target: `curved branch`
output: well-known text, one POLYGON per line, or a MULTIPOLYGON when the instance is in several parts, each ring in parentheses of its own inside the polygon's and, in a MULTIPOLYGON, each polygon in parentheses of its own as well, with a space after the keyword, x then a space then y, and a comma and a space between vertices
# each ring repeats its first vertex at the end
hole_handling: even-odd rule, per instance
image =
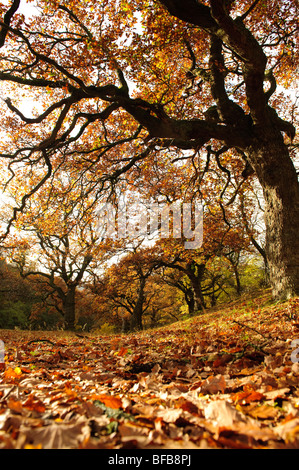
POLYGON ((67 7, 63 5, 59 5, 58 8, 59 9, 63 11, 67 12, 73 22, 79 24, 79 25, 85 32, 90 40, 92 39, 92 34, 87 28, 79 19, 75 14, 73 11, 72 11, 67 7))
POLYGON ((10 23, 14 14, 15 14, 18 9, 20 4, 20 0, 13 0, 12 6, 9 9, 4 16, 4 20, 0 34, 0 48, 3 47, 9 28, 10 23))
POLYGON ((174 119, 170 117, 162 110, 155 108, 153 115, 153 106, 143 100, 136 100, 124 97, 118 100, 121 106, 138 121, 141 125, 148 130, 151 138, 157 138, 166 139, 166 142, 160 142, 164 146, 169 146, 174 145, 184 149, 196 148, 200 148, 214 138, 225 143, 229 147, 238 146, 242 148, 246 147, 250 140, 250 134, 246 126, 241 126, 237 133, 232 126, 228 126, 207 120, 195 119, 186 120, 174 119))
POLYGON ((229 99, 225 87, 225 79, 227 72, 222 51, 222 40, 215 36, 211 36, 210 55, 209 66, 210 64, 210 77, 209 81, 211 86, 211 93, 216 102, 220 119, 225 123, 232 124, 240 123, 245 117, 245 113, 241 107, 229 99))
POLYGON ((233 19, 228 13, 225 7, 225 2, 218 0, 210 0, 210 8, 195 0, 189 0, 185 2, 178 0, 159 0, 168 10, 170 14, 181 20, 200 27, 211 35, 217 36, 241 60, 246 90, 248 104, 254 121, 264 123, 267 119, 266 104, 266 100, 263 87, 267 58, 261 46, 250 31, 244 25, 240 17, 233 19))
POLYGON ((265 72, 265 81, 268 81, 270 84, 270 88, 265 93, 266 102, 268 102, 270 98, 274 93, 276 91, 277 85, 276 80, 273 74, 273 70, 271 69, 265 72))
POLYGON ((27 200, 40 189, 43 185, 50 177, 52 173, 52 165, 48 155, 47 155, 46 151, 42 151, 43 155, 46 165, 48 169, 47 173, 44 176, 34 188, 28 193, 23 196, 21 201, 21 205, 18 207, 14 207, 13 211, 13 215, 9 221, 7 225, 7 227, 5 233, 0 236, 0 240, 3 241, 7 237, 9 233, 13 223, 16 221, 18 213, 21 213, 25 208, 27 200))
POLYGON ((11 73, 0 72, 0 81, 8 81, 16 83, 23 85, 26 85, 34 87, 48 87, 52 89, 58 88, 60 89, 66 87, 68 83, 64 80, 61 80, 53 81, 42 78, 27 78, 10 74, 11 73))
POLYGON ((50 114, 56 109, 63 106, 64 105, 69 101, 69 98, 65 98, 56 103, 55 103, 49 107, 46 111, 36 118, 29 118, 25 117, 23 113, 16 108, 12 103, 10 99, 11 98, 8 98, 4 100, 10 110, 19 116, 24 122, 29 123, 40 123, 50 114))

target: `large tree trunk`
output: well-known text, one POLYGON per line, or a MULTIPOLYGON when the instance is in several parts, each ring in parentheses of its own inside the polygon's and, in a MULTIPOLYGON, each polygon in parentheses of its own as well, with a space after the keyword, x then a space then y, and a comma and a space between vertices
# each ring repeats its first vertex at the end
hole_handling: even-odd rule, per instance
POLYGON ((144 292, 146 281, 145 277, 140 278, 140 282, 138 296, 132 315, 130 323, 131 329, 132 331, 137 330, 141 330, 143 329, 142 320, 143 309, 144 297, 144 292))
POLYGON ((186 288, 185 293, 184 291, 185 300, 187 304, 188 308, 188 311, 189 315, 193 315, 195 311, 195 301, 194 292, 192 288, 186 288))
POLYGON ((63 308, 64 314, 65 328, 68 330, 74 330, 75 326, 75 293, 76 289, 72 286, 67 292, 63 301, 63 308))
POLYGON ((205 269, 205 264, 199 264, 195 262, 191 262, 193 263, 188 264, 186 269, 186 273, 189 279, 193 290, 194 296, 194 310, 198 311, 199 310, 205 311, 205 304, 201 284, 203 277, 205 269))
POLYGON ((270 281, 274 298, 279 299, 285 299, 299 294, 299 187, 296 172, 286 146, 283 142, 280 133, 272 136, 258 148, 254 150, 249 158, 256 172, 263 190, 265 202, 266 248, 270 281))

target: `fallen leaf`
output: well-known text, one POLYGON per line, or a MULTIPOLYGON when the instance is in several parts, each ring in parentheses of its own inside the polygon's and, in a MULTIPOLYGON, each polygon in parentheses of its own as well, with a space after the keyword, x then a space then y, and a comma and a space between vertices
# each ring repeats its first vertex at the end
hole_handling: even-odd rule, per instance
POLYGON ((97 400, 103 403, 108 407, 114 409, 118 409, 122 407, 122 402, 120 398, 114 396, 106 395, 92 395, 91 399, 93 400, 97 400))
POLYGON ((188 400, 184 399, 180 400, 179 399, 177 404, 176 402, 176 406, 178 406, 184 411, 186 411, 192 414, 196 414, 196 416, 199 412, 198 408, 195 404, 188 400))
POLYGON ((164 422, 170 423, 174 423, 175 422, 179 419, 183 412, 183 410, 181 409, 165 409, 161 410, 157 410, 156 415, 157 417, 161 417, 162 418, 164 422))
POLYGON ((22 372, 20 374, 18 368, 17 369, 16 367, 17 371, 9 367, 4 373, 4 378, 6 382, 11 383, 17 383, 20 379, 22 372))
POLYGON ((149 441, 149 434, 150 430, 144 426, 132 423, 128 422, 130 423, 121 423, 118 428, 118 430, 122 438, 122 440, 126 441, 131 440, 136 440, 143 444, 144 445, 148 443, 149 441))
POLYGON ((216 376, 212 376, 208 378, 203 382, 202 383, 200 387, 200 392, 204 394, 215 394, 219 392, 224 393, 226 387, 226 383, 225 379, 223 375, 218 375, 216 376))
POLYGON ((128 350, 128 348, 121 347, 120 351, 116 354, 119 356, 125 356, 123 355, 127 354, 128 350))
POLYGON ((11 397, 8 401, 7 405, 9 409, 17 413, 22 413, 23 409, 23 407, 21 401, 17 400, 15 400, 12 398, 11 397))
POLYGON ((295 418, 291 420, 277 426, 273 428, 273 432, 277 434, 280 437, 288 442, 292 442, 295 440, 299 439, 299 418, 295 418))
POLYGON ((217 400, 209 403, 204 409, 204 414, 205 418, 213 422, 218 426, 225 427, 230 427, 237 423, 246 421, 246 417, 238 411, 229 403, 225 400, 217 400))
POLYGON ((259 401, 265 398, 264 394, 254 391, 241 391, 243 392, 238 392, 232 395, 232 399, 235 403, 244 404, 246 403, 250 403, 254 401, 259 401))
POLYGON ((275 400, 277 398, 283 398, 290 392, 290 388, 284 388, 276 390, 271 390, 263 393, 266 399, 271 399, 275 400))
POLYGON ((29 395, 27 399, 24 403, 23 406, 28 409, 34 411, 41 413, 43 413, 44 412, 46 408, 44 404, 38 399, 33 395, 29 395))
POLYGON ((79 444, 85 440, 90 434, 90 430, 87 420, 82 418, 73 423, 63 424, 65 423, 54 423, 47 426, 36 428, 31 428, 21 425, 19 430, 18 445, 24 447, 29 444, 35 447, 40 445, 42 449, 68 449, 77 448, 79 444))
POLYGON ((242 406, 242 411, 247 414, 257 419, 271 419, 276 418, 279 414, 280 413, 278 409, 273 406, 267 405, 268 404, 257 405, 253 404, 255 405, 249 405, 249 407, 244 406, 243 408, 242 406))
POLYGON ((213 367, 221 367, 225 365, 230 362, 233 358, 234 356, 231 354, 224 354, 219 357, 213 362, 213 367))

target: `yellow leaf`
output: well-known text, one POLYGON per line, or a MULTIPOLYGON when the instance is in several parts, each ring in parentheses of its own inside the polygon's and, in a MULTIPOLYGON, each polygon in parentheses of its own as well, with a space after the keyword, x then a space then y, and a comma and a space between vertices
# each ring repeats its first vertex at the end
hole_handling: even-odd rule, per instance
POLYGON ((14 370, 14 371, 17 375, 21 375, 22 373, 22 369, 21 371, 20 367, 16 367, 14 370))
POLYGON ((40 443, 35 445, 31 444, 25 444, 24 449, 42 449, 42 443, 41 445, 40 443))

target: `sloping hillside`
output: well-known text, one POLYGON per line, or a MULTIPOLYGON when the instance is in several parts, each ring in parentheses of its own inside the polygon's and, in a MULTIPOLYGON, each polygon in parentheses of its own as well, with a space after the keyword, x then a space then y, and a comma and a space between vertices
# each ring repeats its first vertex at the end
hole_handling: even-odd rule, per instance
POLYGON ((37 332, 1 330, 0 337, 5 345, 5 360, 0 377, 0 448, 74 448, 127 449, 274 448, 299 448, 299 353, 293 340, 299 338, 299 299, 277 304, 271 302, 268 294, 264 293, 253 299, 245 299, 167 327, 128 335, 103 336, 58 332, 37 332))

